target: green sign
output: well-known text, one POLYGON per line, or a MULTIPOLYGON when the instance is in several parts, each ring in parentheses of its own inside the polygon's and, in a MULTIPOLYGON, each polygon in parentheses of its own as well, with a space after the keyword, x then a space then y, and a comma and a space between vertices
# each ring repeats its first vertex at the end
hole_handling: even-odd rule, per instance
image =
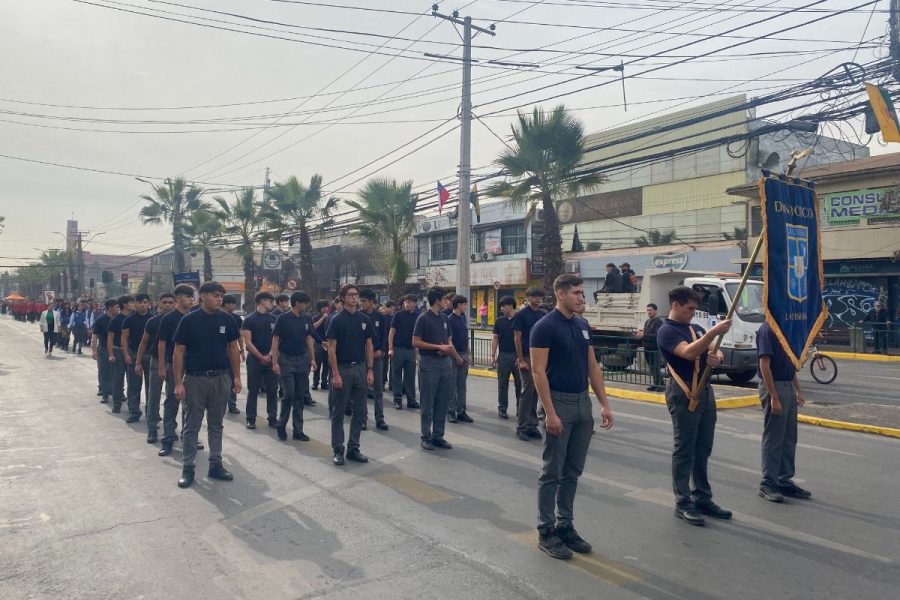
POLYGON ((858 224, 865 218, 871 224, 900 219, 900 189, 893 187, 888 188, 873 188, 822 194, 820 198, 824 221, 825 226, 838 226, 858 224))

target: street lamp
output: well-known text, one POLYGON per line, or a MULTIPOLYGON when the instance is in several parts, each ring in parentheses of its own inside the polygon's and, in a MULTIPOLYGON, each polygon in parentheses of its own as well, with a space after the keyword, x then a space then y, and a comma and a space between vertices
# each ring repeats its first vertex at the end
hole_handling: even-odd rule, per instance
POLYGON ((586 70, 595 72, 614 71, 621 73, 621 80, 623 96, 623 103, 624 111, 627 112, 627 102, 625 90, 624 67, 624 62, 620 61, 620 65, 606 66, 577 66, 576 69, 586 70))

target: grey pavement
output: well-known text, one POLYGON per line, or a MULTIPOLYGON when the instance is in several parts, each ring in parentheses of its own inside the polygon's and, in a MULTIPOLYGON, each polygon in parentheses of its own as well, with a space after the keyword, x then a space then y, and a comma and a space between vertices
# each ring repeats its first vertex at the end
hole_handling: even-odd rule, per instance
POLYGON ((576 526, 596 550, 567 564, 553 560, 535 549, 536 492, 541 445, 514 439, 514 422, 496 418, 495 380, 470 377, 469 409, 475 424, 448 424, 447 436, 454 450, 426 452, 418 448, 418 411, 387 411, 390 432, 364 431, 361 446, 372 462, 336 468, 330 464, 325 393, 312 392, 319 405, 307 410, 306 429, 313 442, 279 442, 266 424, 254 431, 243 428, 243 415, 226 417, 223 463, 236 474, 234 483, 206 479, 206 453, 198 454, 198 481, 189 491, 176 488, 181 450, 162 460, 145 440, 145 422, 130 426, 97 400, 94 364, 88 357, 43 356, 38 328, 0 318, 0 599, 76 599, 387 598, 470 599, 749 599, 893 598, 900 587, 900 479, 895 476, 900 440, 806 426, 799 428, 798 483, 814 491, 814 500, 773 505, 758 498, 761 416, 752 409, 721 412, 710 471, 717 502, 736 511, 734 520, 696 529, 673 517, 670 480, 671 422, 662 405, 613 400, 615 428, 595 435, 576 502, 576 526))

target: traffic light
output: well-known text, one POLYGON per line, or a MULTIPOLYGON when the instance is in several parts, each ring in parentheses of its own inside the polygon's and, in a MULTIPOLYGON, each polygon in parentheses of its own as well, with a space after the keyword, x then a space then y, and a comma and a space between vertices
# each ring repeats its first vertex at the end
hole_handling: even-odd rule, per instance
POLYGON ((263 283, 263 277, 261 276, 257 276, 256 279, 256 286, 258 291, 262 289, 263 283))
POLYGON ((102 283, 107 284, 111 283, 112 279, 112 273, 109 271, 102 271, 101 274, 101 279, 102 283))
POLYGON ((92 276, 89 281, 89 288, 93 289, 95 286, 95 280, 92 276))
POLYGON ((121 285, 122 287, 127 289, 128 285, 128 274, 126 273, 122 273, 121 276, 121 285))

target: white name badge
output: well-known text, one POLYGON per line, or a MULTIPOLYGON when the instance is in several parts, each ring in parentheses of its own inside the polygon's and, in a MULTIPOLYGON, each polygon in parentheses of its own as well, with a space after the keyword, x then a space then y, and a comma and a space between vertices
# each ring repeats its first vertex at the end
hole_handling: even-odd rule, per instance
POLYGON ((365 331, 366 329, 366 323, 362 323, 361 326, 362 324, 362 330, 365 331))
POLYGON ((271 323, 270 325, 271 331, 274 331, 275 327, 275 323, 271 323))
POLYGON ((226 326, 223 325, 219 327, 219 333, 221 334, 225 334, 226 332, 226 326))
POLYGON ((588 340, 590 339, 589 332, 586 330, 582 330, 583 336, 586 340, 588 340))

